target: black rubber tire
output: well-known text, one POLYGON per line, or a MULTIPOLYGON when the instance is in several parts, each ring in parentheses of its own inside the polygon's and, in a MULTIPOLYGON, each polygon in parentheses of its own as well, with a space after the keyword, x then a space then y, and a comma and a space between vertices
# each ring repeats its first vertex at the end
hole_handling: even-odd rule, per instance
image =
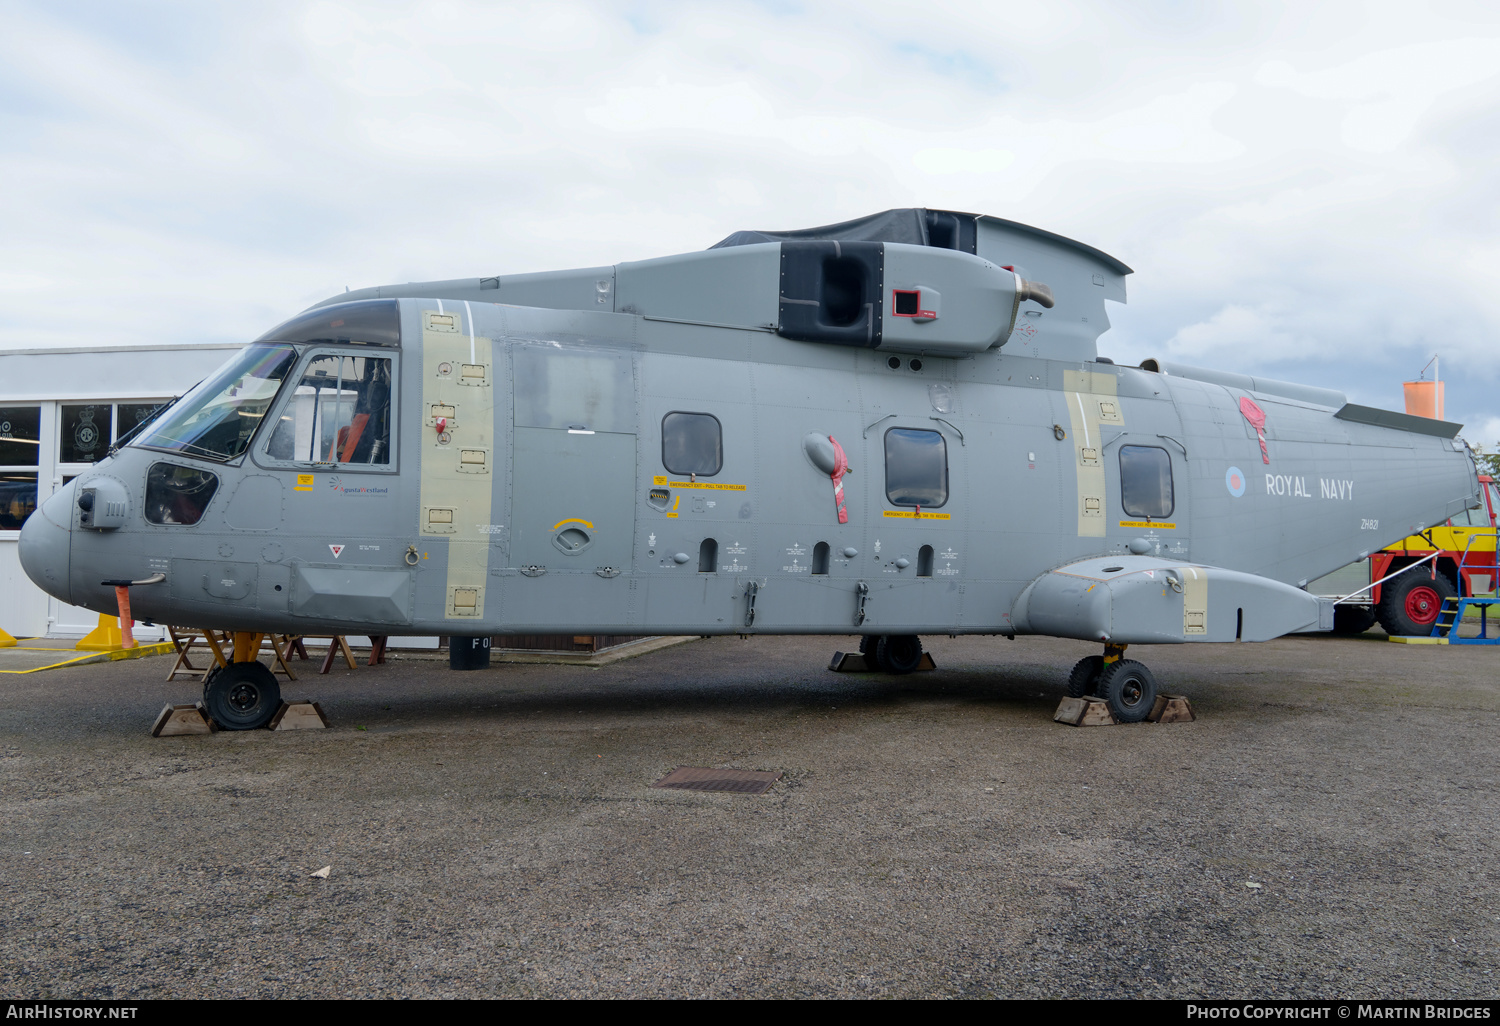
POLYGON ((1387 634, 1394 636, 1428 636, 1445 600, 1456 595, 1455 587, 1444 574, 1438 573, 1435 577, 1425 568, 1420 567, 1400 575, 1382 587, 1382 596, 1376 610, 1378 620, 1387 634), (1414 617, 1413 612, 1418 606, 1424 618, 1414 617))
POLYGON ((881 635, 876 646, 876 657, 884 672, 897 675, 908 674, 915 671, 921 664, 923 652, 920 637, 915 635, 881 635))
POLYGON ((1099 680, 1097 694, 1106 701, 1113 716, 1119 723, 1131 723, 1144 721, 1152 711, 1159 690, 1156 680, 1147 667, 1136 660, 1122 659, 1106 666, 1099 680))
POLYGON ((1104 667, 1103 657, 1099 655, 1083 657, 1075 665, 1070 673, 1067 684, 1067 692, 1070 697, 1079 698, 1095 695, 1100 677, 1104 667))
POLYGON ((281 704, 279 683, 269 668, 257 661, 233 663, 213 674, 205 686, 204 701, 209 714, 222 730, 249 730, 264 727, 272 718, 281 704))
POLYGON ((1366 632, 1376 621, 1376 612, 1372 607, 1352 605, 1336 605, 1334 611, 1334 625, 1331 633, 1342 636, 1355 636, 1366 632))
POLYGON ((867 671, 887 673, 890 671, 882 660, 879 642, 886 636, 880 635, 863 635, 860 641, 860 653, 864 658, 867 671))

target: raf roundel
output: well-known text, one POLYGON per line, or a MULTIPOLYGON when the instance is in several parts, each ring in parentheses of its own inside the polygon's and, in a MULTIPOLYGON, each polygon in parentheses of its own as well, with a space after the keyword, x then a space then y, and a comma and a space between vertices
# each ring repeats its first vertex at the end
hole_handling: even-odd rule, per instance
POLYGON ((1243 472, 1237 467, 1232 466, 1227 470, 1225 480, 1226 486, 1231 495, 1237 498, 1243 495, 1246 487, 1246 481, 1243 472))

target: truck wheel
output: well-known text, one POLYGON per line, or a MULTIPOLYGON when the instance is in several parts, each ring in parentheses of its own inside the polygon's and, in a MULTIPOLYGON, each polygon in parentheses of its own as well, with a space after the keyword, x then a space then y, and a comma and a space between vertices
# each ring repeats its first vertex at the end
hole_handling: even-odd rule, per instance
POLYGON ((1334 625, 1332 631, 1334 635, 1353 636, 1366 632, 1376 622, 1376 612, 1371 606, 1337 605, 1334 610, 1334 625))
POLYGON ((1099 680, 1104 668, 1103 657, 1098 655, 1083 657, 1075 665, 1070 673, 1067 684, 1067 692, 1070 697, 1077 698, 1095 695, 1099 680))
POLYGON ((920 637, 914 635, 885 635, 880 637, 876 647, 877 660, 881 665, 884 672, 892 674, 908 674, 916 670, 920 665, 923 653, 920 637))
POLYGON ((279 684, 271 670, 258 661, 233 663, 220 669, 205 686, 205 704, 210 715, 223 730, 248 730, 264 727, 271 719, 281 704, 279 684))
POLYGON ((1136 660, 1121 659, 1103 669, 1096 693, 1107 702, 1114 719, 1123 724, 1144 721, 1153 709, 1158 692, 1158 685, 1148 668, 1136 660))
POLYGON ((1419 569, 1401 575, 1384 585, 1382 597, 1377 609, 1378 620, 1388 634, 1394 636, 1428 636, 1442 608, 1445 599, 1456 596, 1455 588, 1444 574, 1439 573, 1434 577, 1427 571, 1419 569))

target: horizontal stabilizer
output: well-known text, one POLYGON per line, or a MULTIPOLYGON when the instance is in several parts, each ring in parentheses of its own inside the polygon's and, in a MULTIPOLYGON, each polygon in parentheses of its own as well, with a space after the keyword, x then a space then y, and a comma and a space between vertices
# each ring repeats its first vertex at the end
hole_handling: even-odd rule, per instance
POLYGON ((1303 630, 1331 629, 1331 606, 1323 607, 1315 596, 1286 584, 1253 574, 1144 556, 1118 555, 1087 559, 1057 568, 1034 580, 1017 599, 1012 618, 1018 633, 1040 634, 1119 644, 1152 644, 1196 642, 1263 641, 1303 630))
POLYGON ((1462 428, 1461 424, 1353 404, 1346 404, 1333 415, 1342 420, 1453 439, 1462 428))

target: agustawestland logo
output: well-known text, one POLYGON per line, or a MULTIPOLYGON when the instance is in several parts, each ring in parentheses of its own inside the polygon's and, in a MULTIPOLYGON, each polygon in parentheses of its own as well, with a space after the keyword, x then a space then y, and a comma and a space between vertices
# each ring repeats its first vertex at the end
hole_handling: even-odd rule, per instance
POLYGON ((380 496, 387 495, 390 490, 388 486, 380 487, 346 485, 338 475, 330 475, 328 479, 329 486, 334 492, 349 496, 380 496))

